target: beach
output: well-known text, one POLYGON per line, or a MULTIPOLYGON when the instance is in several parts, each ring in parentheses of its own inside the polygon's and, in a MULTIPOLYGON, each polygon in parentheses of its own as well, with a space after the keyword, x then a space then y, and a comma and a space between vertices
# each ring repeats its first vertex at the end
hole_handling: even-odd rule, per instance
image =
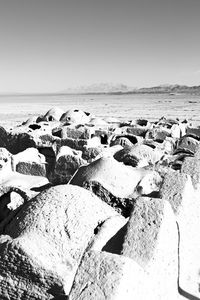
POLYGON ((123 121, 134 120, 140 118, 144 118, 150 121, 154 121, 164 116, 168 118, 178 118, 182 120, 186 119, 192 122, 194 126, 198 126, 200 123, 200 117, 199 113, 200 109, 200 95, 181 94, 177 95, 163 94, 135 94, 113 95, 100 94, 79 95, 58 95, 26 95, 0 96, 0 124, 8 126, 19 124, 32 116, 37 116, 43 114, 52 107, 58 107, 66 111, 70 109, 80 109, 89 112, 94 115, 100 117, 115 117, 123 121))

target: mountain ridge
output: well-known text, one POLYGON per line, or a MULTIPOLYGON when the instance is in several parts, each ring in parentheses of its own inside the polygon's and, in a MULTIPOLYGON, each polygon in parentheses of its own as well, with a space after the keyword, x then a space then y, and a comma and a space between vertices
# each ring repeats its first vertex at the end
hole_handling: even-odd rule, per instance
POLYGON ((117 84, 117 85, 105 83, 100 83, 102 84, 95 84, 87 86, 83 86, 75 88, 70 88, 60 93, 67 94, 132 94, 153 93, 165 93, 169 94, 188 93, 195 93, 200 94, 200 85, 195 86, 191 86, 175 84, 167 84, 150 87, 135 88, 128 86, 124 84, 117 84))

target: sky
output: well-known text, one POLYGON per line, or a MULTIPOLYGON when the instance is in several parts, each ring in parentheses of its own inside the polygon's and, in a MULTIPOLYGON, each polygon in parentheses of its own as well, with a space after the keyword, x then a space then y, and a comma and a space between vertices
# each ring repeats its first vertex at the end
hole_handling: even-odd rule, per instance
POLYGON ((144 87, 165 84, 175 84, 200 85, 200 0, 51 0, 0 0, 0 93, 8 93, 21 92, 26 93, 49 92, 56 92, 63 91, 71 87, 101 83, 121 83, 134 87, 144 87))

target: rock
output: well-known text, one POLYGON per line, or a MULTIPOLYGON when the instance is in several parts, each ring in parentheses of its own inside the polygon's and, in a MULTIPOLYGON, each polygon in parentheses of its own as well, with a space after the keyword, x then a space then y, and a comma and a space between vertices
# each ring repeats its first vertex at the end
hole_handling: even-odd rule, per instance
POLYGON ((61 117, 64 113, 65 112, 61 109, 57 107, 55 107, 51 109, 43 116, 42 121, 59 121, 61 117))
POLYGON ((119 151, 123 149, 124 148, 120 145, 113 145, 115 146, 107 147, 102 148, 102 152, 100 153, 99 154, 96 158, 97 159, 98 159, 102 157, 112 157, 119 151))
POLYGON ((121 135, 120 134, 118 135, 114 134, 111 138, 110 142, 110 146, 117 145, 119 144, 120 145, 124 147, 130 147, 136 144, 142 143, 143 139, 142 137, 129 134, 121 135))
POLYGON ((198 147, 200 142, 199 141, 199 140, 195 138, 197 137, 186 135, 182 137, 178 142, 177 148, 180 149, 187 149, 193 152, 194 153, 195 153, 198 147))
POLYGON ((12 154, 16 154, 25 150, 28 148, 32 147, 36 148, 36 143, 34 140, 33 136, 29 133, 24 132, 22 133, 16 131, 14 132, 10 132, 7 137, 7 147, 8 151, 12 153, 12 154))
MULTIPOLYGON (((200 298, 199 284, 200 280, 199 273, 200 268, 199 264, 200 256, 200 247, 199 238, 197 233, 197 229, 200 225, 200 218, 199 213, 200 209, 199 196, 199 190, 194 190, 190 176, 182 174, 178 177, 182 176, 182 183, 179 183, 180 189, 177 191, 178 184, 176 186, 172 186, 173 182, 168 187, 168 194, 174 194, 174 198, 178 196, 175 194, 178 193, 180 199, 177 207, 174 211, 176 215, 179 233, 179 245, 178 249, 179 267, 179 273, 178 284, 179 292, 182 296, 186 296, 187 298, 196 299, 200 298), (173 193, 169 191, 173 188, 173 193)), ((165 187, 165 193, 163 193, 163 197, 168 198, 166 196, 167 192, 165 187)), ((178 182, 178 178, 174 176, 174 183, 176 183, 175 178, 178 182)))
POLYGON ((30 200, 30 196, 28 192, 19 188, 9 186, 5 187, 6 186, 1 186, 0 189, 0 224, 1 222, 0 229, 2 225, 2 222, 10 216, 12 211, 16 210, 19 207, 24 204, 24 202, 28 201, 30 200))
POLYGON ((39 151, 35 148, 29 148, 13 156, 13 170, 22 174, 37 176, 42 176, 46 177, 46 169, 45 165, 46 163, 45 156, 39 153, 39 151))
POLYGON ((183 200, 180 205, 179 210, 176 216, 177 221, 179 230, 179 253, 178 251, 179 259, 179 278, 178 282, 180 294, 184 296, 189 295, 192 299, 196 299, 200 298, 200 292, 199 288, 200 282, 200 267, 199 263, 200 257, 200 250, 199 237, 197 231, 200 225, 200 218, 199 213, 200 209, 199 198, 199 191, 194 192, 191 180, 188 180, 187 188, 183 196, 183 200))
POLYGON ((22 299, 40 299, 41 289, 44 295, 57 292, 64 286, 66 296, 71 288, 72 282, 81 258, 91 239, 93 239, 97 227, 107 219, 117 215, 115 211, 104 203, 94 195, 84 189, 70 185, 60 185, 46 190, 24 205, 18 214, 4 228, 4 234, 11 237, 11 241, 1 245, 0 250, 1 259, 0 266, 0 295, 3 300, 7 295, 13 299, 18 299, 18 289, 22 299), (29 291, 27 288, 27 282, 34 287, 29 291), (34 292, 35 298, 32 298, 34 292), (10 258, 14 255, 14 259, 10 258), (9 277, 5 276, 9 273, 9 277), (47 279, 51 276, 51 280, 47 279))
POLYGON ((142 267, 147 275, 149 284, 153 292, 154 297, 147 297, 150 299, 176 299, 177 293, 178 263, 177 251, 178 247, 178 232, 174 215, 168 202, 160 199, 150 198, 143 198, 145 197, 137 199, 127 225, 127 231, 124 238, 121 254, 132 259, 142 267), (170 244, 170 247, 165 246, 170 244))
POLYGON ((187 127, 186 132, 187 135, 193 134, 199 137, 200 137, 200 128, 187 127))
POLYGON ((103 224, 102 223, 99 229, 97 226, 97 232, 95 232, 95 234, 94 238, 90 241, 90 245, 88 246, 87 251, 91 250, 96 251, 101 251, 106 244, 120 229, 124 227, 128 220, 119 215, 112 217, 107 219, 103 224))
POLYGON ((134 200, 133 197, 134 196, 125 198, 117 196, 113 194, 108 190, 100 183, 97 181, 87 181, 83 183, 83 187, 94 193, 97 196, 103 201, 110 205, 111 206, 120 214, 125 217, 129 217, 130 215, 130 213, 134 204, 134 200))
POLYGON ((132 147, 134 145, 128 138, 121 136, 122 137, 117 137, 114 141, 112 140, 110 144, 110 146, 121 145, 123 147, 132 147))
POLYGON ((98 117, 94 117, 89 121, 89 125, 92 125, 99 128, 104 128, 102 129, 108 128, 109 125, 110 124, 103 119, 98 117))
POLYGON ((103 151, 104 151, 104 147, 105 146, 101 145, 97 147, 88 147, 86 144, 84 147, 83 145, 82 152, 82 158, 90 163, 91 162, 96 159, 96 156, 97 158, 99 154, 100 156, 103 151))
POLYGON ((81 151, 74 150, 67 146, 62 146, 59 150, 56 159, 54 174, 54 183, 59 184, 67 183, 71 178, 79 167, 84 164, 86 164, 86 160, 85 162, 81 157, 82 153, 81 151))
POLYGON ((146 299, 140 296, 144 293, 145 275, 142 269, 133 261, 125 257, 103 252, 88 251, 84 256, 75 278, 73 286, 69 296, 69 300, 73 300, 77 299, 82 300, 117 300, 124 299, 128 300, 135 299, 146 299))
POLYGON ((144 119, 138 119, 131 122, 132 127, 134 125, 144 126, 145 127, 150 126, 150 124, 148 120, 144 119))
POLYGON ((1 147, 0 156, 0 157, 4 159, 0 159, 1 163, 0 176, 0 185, 3 187, 11 187, 24 189, 28 189, 28 190, 41 188, 43 186, 47 185, 49 182, 47 178, 39 176, 34 176, 21 174, 13 171, 13 161, 12 163, 13 158, 7 150, 3 148, 3 150, 1 147))
POLYGON ((75 124, 85 124, 89 122, 90 120, 90 116, 81 110, 74 109, 76 110, 71 109, 66 112, 61 116, 60 120, 62 123, 75 124))
POLYGON ((105 252, 87 251, 83 257, 74 281, 69 297, 70 300, 77 299, 97 299, 101 300, 105 299, 135 299, 146 300, 148 294, 148 299, 178 299, 177 289, 178 267, 177 257, 178 239, 178 233, 174 216, 168 203, 163 203, 161 199, 147 199, 141 198, 137 202, 127 226, 127 233, 125 234, 123 246, 122 255, 118 255, 105 252), (165 242, 170 243, 170 248, 166 246, 165 242))
POLYGON ((88 127, 81 125, 71 125, 67 126, 62 126, 61 129, 61 138, 66 139, 64 138, 81 139, 86 140, 90 139, 95 132, 94 128, 92 127, 88 127))
POLYGON ((170 203, 175 214, 176 213, 177 213, 181 204, 183 200, 183 196, 185 192, 188 188, 187 186, 189 178, 190 177, 186 174, 178 172, 180 171, 170 170, 170 168, 164 176, 162 186, 160 190, 160 194, 162 198, 170 203))
POLYGON ((177 139, 181 138, 182 137, 182 133, 181 128, 179 125, 180 124, 173 124, 171 128, 171 137, 177 139))
POLYGON ((159 140, 163 141, 168 137, 171 135, 171 131, 168 129, 163 127, 159 127, 157 128, 149 129, 146 134, 145 138, 147 139, 151 139, 161 141, 159 140))
POLYGON ((0 147, 0 175, 2 170, 3 170, 7 172, 8 172, 12 171, 13 167, 12 166, 12 155, 7 149, 2 147, 1 149, 0 147))
POLYGON ((8 134, 5 128, 1 126, 0 127, 0 147, 7 148, 8 144, 7 136, 8 134))
POLYGON ((99 183, 106 189, 114 195, 121 198, 126 198, 130 197, 134 192, 136 186, 141 179, 144 175, 146 171, 144 170, 138 170, 133 168, 129 166, 126 166, 121 163, 117 162, 113 157, 109 157, 107 158, 101 158, 91 163, 87 166, 81 166, 75 175, 71 180, 70 183, 74 185, 84 186, 84 183, 93 181, 99 183))
POLYGON ((150 171, 146 173, 147 174, 141 179, 136 188, 137 192, 141 195, 151 195, 153 194, 155 198, 155 195, 159 195, 160 188, 163 181, 163 179, 159 174, 158 172, 154 171, 150 171))
POLYGON ((1 272, 0 283, 0 295, 1 299, 10 299, 15 300, 19 299, 26 300, 37 300, 35 299, 45 300, 52 299, 57 294, 62 287, 62 284, 60 280, 57 276, 47 269, 43 268, 36 263, 34 263, 32 259, 26 252, 23 248, 19 239, 13 239, 9 238, 8 240, 0 243, 0 268, 1 272))
POLYGON ((123 129, 124 133, 127 132, 125 133, 131 134, 136 136, 140 136, 144 138, 148 129, 149 128, 147 128, 143 126, 127 126, 129 127, 124 127, 123 129))
POLYGON ((154 164, 158 161, 160 160, 163 155, 163 152, 156 149, 152 149, 152 148, 148 146, 143 144, 139 144, 134 146, 130 148, 127 147, 121 150, 114 155, 114 157, 117 161, 122 162, 126 165, 129 165, 135 167, 141 167, 154 164))
POLYGON ((193 185, 195 189, 200 188, 200 159, 199 159, 196 157, 185 157, 184 161, 183 162, 181 167, 181 171, 182 173, 190 175, 192 180, 193 185))
POLYGON ((101 141, 99 137, 94 137, 92 138, 87 140, 83 139, 78 139, 66 138, 61 140, 61 146, 67 146, 76 150, 80 150, 82 151, 85 146, 89 147, 90 148, 96 148, 100 146, 101 146, 101 141))

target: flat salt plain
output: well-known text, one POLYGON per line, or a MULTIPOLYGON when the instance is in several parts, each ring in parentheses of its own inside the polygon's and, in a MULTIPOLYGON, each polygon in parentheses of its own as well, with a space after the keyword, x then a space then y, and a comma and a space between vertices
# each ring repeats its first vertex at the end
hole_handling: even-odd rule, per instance
POLYGON ((177 95, 161 94, 146 94, 112 95, 98 95, 94 94, 84 95, 58 95, 34 95, 0 96, 0 125, 5 126, 11 126, 19 124, 32 116, 43 114, 53 107, 57 106, 66 111, 70 109, 81 109, 91 113, 99 117, 114 117, 118 118, 122 121, 128 120, 132 120, 140 118, 145 118, 152 122, 163 116, 170 118, 179 118, 181 121, 185 119, 191 121, 194 126, 200 125, 200 95, 181 94, 177 95))

